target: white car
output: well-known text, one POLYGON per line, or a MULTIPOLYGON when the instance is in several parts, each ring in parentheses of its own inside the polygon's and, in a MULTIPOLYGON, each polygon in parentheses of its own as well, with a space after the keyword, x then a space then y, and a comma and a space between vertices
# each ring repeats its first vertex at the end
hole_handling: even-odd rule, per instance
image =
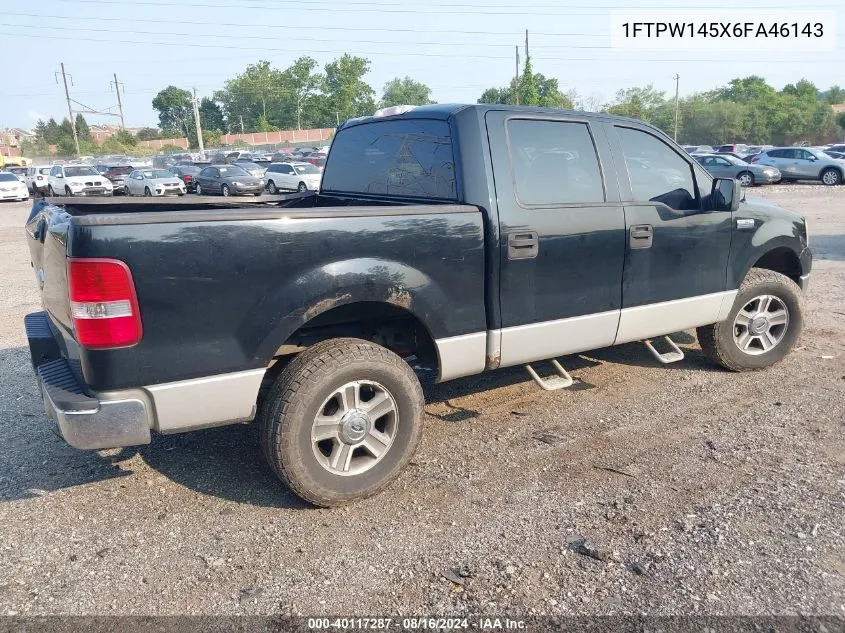
POLYGON ((29 192, 25 183, 20 180, 14 173, 5 171, 0 173, 0 200, 15 200, 22 201, 29 199, 29 192))
POLYGON ((264 175, 269 193, 274 194, 281 190, 292 190, 303 192, 310 190, 315 191, 319 190, 323 173, 315 166, 309 163, 299 162, 289 162, 287 163, 273 163, 269 165, 264 175))
POLYGON ((137 169, 131 172, 124 182, 124 191, 127 196, 135 195, 152 196, 177 195, 181 196, 185 194, 186 190, 184 182, 176 175, 168 169, 137 169))
POLYGON ((48 183, 48 177, 51 170, 51 166, 29 166, 26 175, 26 183, 29 190, 34 193, 45 192, 47 191, 48 183))
POLYGON ((108 179, 98 173, 93 167, 85 165, 55 165, 51 168, 48 178, 48 196, 91 196, 100 195, 111 196, 113 192, 113 185, 108 179))

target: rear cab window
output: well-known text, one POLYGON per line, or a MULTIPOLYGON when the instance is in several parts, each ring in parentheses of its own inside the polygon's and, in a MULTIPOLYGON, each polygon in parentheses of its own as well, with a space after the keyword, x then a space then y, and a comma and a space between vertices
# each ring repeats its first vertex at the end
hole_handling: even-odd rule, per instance
POLYGON ((457 201, 455 167, 450 129, 447 121, 428 119, 399 119, 368 122, 341 129, 334 140, 321 186, 321 193, 368 194, 449 201, 457 201))

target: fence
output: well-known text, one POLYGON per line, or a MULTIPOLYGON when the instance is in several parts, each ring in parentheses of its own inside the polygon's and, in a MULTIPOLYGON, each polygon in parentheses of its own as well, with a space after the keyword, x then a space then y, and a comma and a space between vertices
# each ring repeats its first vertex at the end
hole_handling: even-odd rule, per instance
MULTIPOLYGON (((232 134, 223 134, 215 145, 234 145, 243 144, 255 146, 288 143, 320 142, 329 140, 334 132, 335 128, 319 128, 317 129, 291 130, 232 134)), ((167 145, 180 147, 186 149, 190 146, 187 138, 176 138, 174 139, 163 139, 139 142, 139 146, 158 149, 167 145)))

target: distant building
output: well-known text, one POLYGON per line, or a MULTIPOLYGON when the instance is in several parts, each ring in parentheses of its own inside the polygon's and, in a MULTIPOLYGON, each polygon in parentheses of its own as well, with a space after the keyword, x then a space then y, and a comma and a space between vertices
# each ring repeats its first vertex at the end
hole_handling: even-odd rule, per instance
POLYGON ((0 155, 11 156, 16 156, 20 155, 20 149, 22 142, 26 140, 33 141, 36 135, 30 131, 18 128, 7 128, 5 129, 0 129, 0 155))
POLYGON ((834 111, 838 114, 841 113, 845 113, 845 103, 841 103, 839 104, 835 104, 831 106, 834 111))

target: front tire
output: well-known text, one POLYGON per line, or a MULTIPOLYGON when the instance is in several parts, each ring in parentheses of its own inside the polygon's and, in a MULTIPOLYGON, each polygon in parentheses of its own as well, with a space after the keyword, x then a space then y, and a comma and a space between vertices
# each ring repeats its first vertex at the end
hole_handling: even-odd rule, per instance
POLYGON ((822 183, 828 186, 834 186, 839 185, 842 181, 842 176, 839 171, 833 168, 826 168, 820 175, 820 179, 822 183))
POLYGON ((223 184, 221 188, 221 194, 226 197, 230 196, 230 190, 228 186, 229 185, 223 184))
POLYGON ((203 195, 204 195, 203 192, 201 185, 197 184, 195 190, 196 195, 200 196, 203 195))
POLYGON ((67 185, 65 188, 65 195, 72 198, 73 194, 71 190, 67 185))
POLYGON ((145 197, 151 197, 152 195, 152 194, 151 190, 147 187, 145 187, 144 194, 145 197))
POLYGON ((52 187, 52 185, 48 185, 48 196, 50 197, 54 197, 55 195, 55 193, 52 187))
POLYGON ((268 191, 271 194, 276 194, 278 193, 278 189, 275 184, 274 181, 270 180, 267 185, 268 191))
POLYGON ((304 182, 300 182, 297 189, 298 192, 302 193, 307 191, 307 186, 304 182))
POLYGON ((386 487, 397 477, 413 456, 421 437, 424 400, 419 381, 407 363, 387 349, 362 339, 341 338, 319 342, 300 354, 286 366, 261 404, 258 419, 263 453, 277 476, 296 494, 313 505, 324 507, 341 505, 371 496, 386 487))
POLYGON ((727 319, 722 322, 697 328, 698 340, 705 355, 714 362, 732 371, 746 371, 762 369, 778 363, 792 351, 803 329, 805 306, 804 296, 796 283, 784 275, 767 269, 752 268, 743 282, 727 319))
POLYGON ((743 187, 750 187, 754 186, 755 182, 753 174, 749 172, 745 171, 739 174, 738 174, 737 178, 743 187))

